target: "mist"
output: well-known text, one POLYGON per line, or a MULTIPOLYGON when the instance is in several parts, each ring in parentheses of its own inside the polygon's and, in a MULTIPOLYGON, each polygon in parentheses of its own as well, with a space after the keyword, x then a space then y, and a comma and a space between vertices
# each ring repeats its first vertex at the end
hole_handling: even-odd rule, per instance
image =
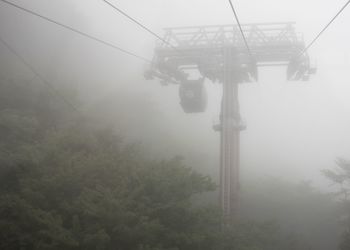
MULTIPOLYGON (((307 81, 287 81, 286 67, 258 67, 259 81, 239 84, 240 115, 248 127, 240 134, 240 218, 251 223, 275 222, 278 228, 276 249, 314 249, 322 250, 349 249, 348 219, 349 213, 348 198, 339 198, 338 194, 347 191, 350 154, 350 97, 349 53, 350 35, 347 27, 350 22, 349 9, 345 10, 307 52, 318 71, 307 81), (330 178, 324 170, 334 171, 334 175, 345 179, 330 178)), ((0 37, 22 56, 41 76, 75 105, 80 112, 78 116, 57 97, 48 97, 47 116, 51 125, 47 129, 38 118, 38 133, 21 143, 21 147, 6 147, 22 140, 3 133, 3 166, 18 164, 11 155, 23 155, 23 144, 51 145, 52 141, 45 137, 53 132, 55 138, 68 128, 74 128, 65 138, 77 134, 90 139, 80 139, 78 144, 92 144, 100 140, 90 138, 91 130, 107 130, 111 137, 121 138, 121 147, 137 147, 142 162, 169 161, 174 158, 197 173, 210 178, 215 187, 195 192, 190 202, 219 206, 220 166, 220 133, 213 130, 213 126, 221 115, 222 84, 205 79, 204 84, 209 95, 206 112, 191 114, 185 113, 180 105, 179 84, 162 85, 160 79, 146 80, 144 74, 149 67, 146 62, 15 8, 4 2, 0 2, 0 37)), ((117 12, 103 1, 69 1, 19 0, 14 3, 93 36, 149 60, 154 59, 156 46, 159 42, 155 37, 117 12)), ((234 25, 236 22, 228 1, 200 0, 150 1, 110 1, 155 33, 163 36, 164 28, 215 25, 234 25)), ((347 1, 315 1, 246 0, 233 1, 241 23, 295 22, 295 30, 302 33, 308 45, 347 1)), ((0 46, 0 74, 3 96, 1 112, 20 111, 19 117, 38 112, 23 108, 37 98, 34 93, 50 92, 38 77, 1 43, 0 46), (11 94, 10 83, 14 83, 21 92, 18 96, 11 94), (30 100, 22 105, 23 98, 30 100)), ((38 239, 32 236, 34 245, 25 245, 23 249, 190 249, 178 243, 144 243, 141 237, 139 246, 117 245, 117 240, 99 246, 76 245, 47 248, 37 244, 38 239)), ((230 243, 231 245, 214 246, 210 249, 275 249, 264 245, 244 248, 230 243)), ((103 166, 110 164, 102 160, 112 147, 97 151, 103 166)), ((0 215, 2 221, 7 220, 5 210, 5 204, 0 202, 0 215)), ((4 187, 0 195, 4 197, 14 192, 4 187)), ((19 242, 18 235, 26 235, 20 229, 12 242, 19 242)), ((89 153, 80 160, 89 165, 89 153)), ((74 144, 73 139, 63 143, 68 148, 74 144)), ((44 147, 33 150, 39 154, 46 152, 44 147)), ((70 223, 63 221, 63 229, 68 230, 70 223)), ((4 249, 19 249, 9 243, 4 249)), ((70 161, 62 153, 63 165, 70 161)), ((108 230, 104 229, 110 239, 115 239, 108 230)), ((65 211, 72 220, 74 212, 65 211)), ((81 234, 93 234, 90 228, 81 234)), ((6 124, 7 120, 0 117, 1 124, 6 124)), ((221 243, 229 236, 220 236, 221 243)), ((234 228, 247 228, 238 224, 234 228)), ((97 159, 90 162, 100 165, 97 159)), ((236 235, 234 230, 227 235, 236 235)), ((8 225, 20 223, 10 221, 8 225)), ((172 182, 170 173, 167 177, 172 182)), ((7 180, 6 174, 1 179, 7 180)))

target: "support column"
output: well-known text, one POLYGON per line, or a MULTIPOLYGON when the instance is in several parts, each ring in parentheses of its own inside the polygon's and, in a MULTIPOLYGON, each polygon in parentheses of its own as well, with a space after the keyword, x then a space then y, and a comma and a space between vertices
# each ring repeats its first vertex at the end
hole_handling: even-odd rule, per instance
POLYGON ((238 96, 238 84, 237 75, 235 72, 235 66, 234 62, 235 56, 232 48, 224 48, 224 63, 223 92, 221 114, 221 143, 220 176, 220 197, 224 218, 224 224, 228 224, 233 222, 237 216, 239 204, 239 180, 240 132, 239 126, 240 122, 240 118, 238 96))

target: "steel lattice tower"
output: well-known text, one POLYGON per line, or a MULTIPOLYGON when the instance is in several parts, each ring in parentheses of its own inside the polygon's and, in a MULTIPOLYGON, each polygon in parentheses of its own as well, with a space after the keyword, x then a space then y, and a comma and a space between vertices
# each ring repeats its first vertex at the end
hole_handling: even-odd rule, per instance
POLYGON ((185 112, 191 113, 196 112, 204 112, 206 97, 203 93, 203 79, 206 78, 214 82, 222 83, 223 93, 221 106, 220 123, 213 128, 220 132, 221 141, 220 146, 220 202, 224 218, 224 223, 230 223, 236 218, 239 204, 240 131, 246 128, 240 116, 238 95, 239 84, 258 80, 258 67, 267 66, 287 66, 287 80, 308 80, 310 75, 315 73, 315 69, 310 67, 310 61, 307 53, 301 53, 305 48, 303 36, 295 32, 294 23, 266 23, 262 24, 246 24, 242 25, 243 32, 247 40, 251 53, 248 52, 238 26, 234 25, 187 27, 165 29, 164 41, 157 44, 153 61, 150 69, 144 74, 147 79, 159 78, 163 84, 180 84, 180 94, 181 104, 185 112), (201 78, 197 80, 188 80, 192 71, 198 71, 201 78))

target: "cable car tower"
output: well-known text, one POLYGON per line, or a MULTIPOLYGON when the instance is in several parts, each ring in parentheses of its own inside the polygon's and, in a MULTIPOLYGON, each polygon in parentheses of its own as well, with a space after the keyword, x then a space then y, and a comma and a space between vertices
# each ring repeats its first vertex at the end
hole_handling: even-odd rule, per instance
POLYGON ((264 66, 287 66, 287 79, 293 81, 306 80, 317 71, 310 66, 309 54, 304 53, 305 45, 303 36, 295 31, 294 22, 282 23, 243 24, 241 27, 251 51, 246 48, 244 40, 237 25, 206 26, 171 28, 166 28, 163 42, 156 45, 154 58, 150 68, 145 73, 146 79, 159 78, 163 84, 179 84, 180 104, 186 113, 205 112, 207 98, 203 82, 205 78, 222 84, 223 92, 221 107, 220 123, 215 125, 214 129, 220 132, 221 139, 220 146, 220 201, 225 223, 230 223, 236 218, 239 200, 239 175, 240 153, 240 131, 245 130, 245 125, 242 121, 240 113, 238 96, 239 84, 258 80, 258 68, 264 66), (193 81, 193 75, 198 77, 193 81))

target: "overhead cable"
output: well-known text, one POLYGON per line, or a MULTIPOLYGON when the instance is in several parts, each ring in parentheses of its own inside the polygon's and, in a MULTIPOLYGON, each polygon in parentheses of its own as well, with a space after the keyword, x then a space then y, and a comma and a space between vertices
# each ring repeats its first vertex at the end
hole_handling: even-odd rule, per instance
POLYGON ((329 27, 336 19, 345 9, 350 3, 350 0, 338 11, 338 12, 331 20, 319 33, 305 49, 301 52, 299 56, 301 56, 311 48, 314 44, 320 37, 329 27))
POLYGON ((132 17, 124 11, 119 8, 114 4, 106 0, 101 0, 104 2, 124 16, 136 24, 149 33, 164 43, 168 45, 175 50, 177 50, 178 49, 166 40, 147 27, 139 21, 132 17))
POLYGON ((152 63, 151 60, 147 59, 132 52, 126 50, 109 42, 107 42, 101 39, 74 28, 67 25, 61 23, 57 21, 33 11, 25 8, 9 1, 5 0, 0 0, 0 1, 25 12, 40 18, 54 24, 78 34, 102 44, 117 50, 123 53, 143 61, 148 63, 152 63))
POLYGON ((35 76, 41 80, 41 82, 49 88, 51 93, 56 96, 60 99, 68 106, 78 113, 81 113, 79 109, 71 102, 66 98, 49 82, 40 74, 37 71, 37 70, 26 61, 23 56, 22 56, 11 46, 1 37, 0 38, 0 42, 13 54, 28 68, 32 71, 35 76))
POLYGON ((239 19, 236 11, 231 0, 229 0, 230 5, 234 15, 236 21, 238 25, 243 39, 248 52, 251 57, 252 59, 253 57, 253 55, 252 54, 249 46, 244 33, 239 19))

